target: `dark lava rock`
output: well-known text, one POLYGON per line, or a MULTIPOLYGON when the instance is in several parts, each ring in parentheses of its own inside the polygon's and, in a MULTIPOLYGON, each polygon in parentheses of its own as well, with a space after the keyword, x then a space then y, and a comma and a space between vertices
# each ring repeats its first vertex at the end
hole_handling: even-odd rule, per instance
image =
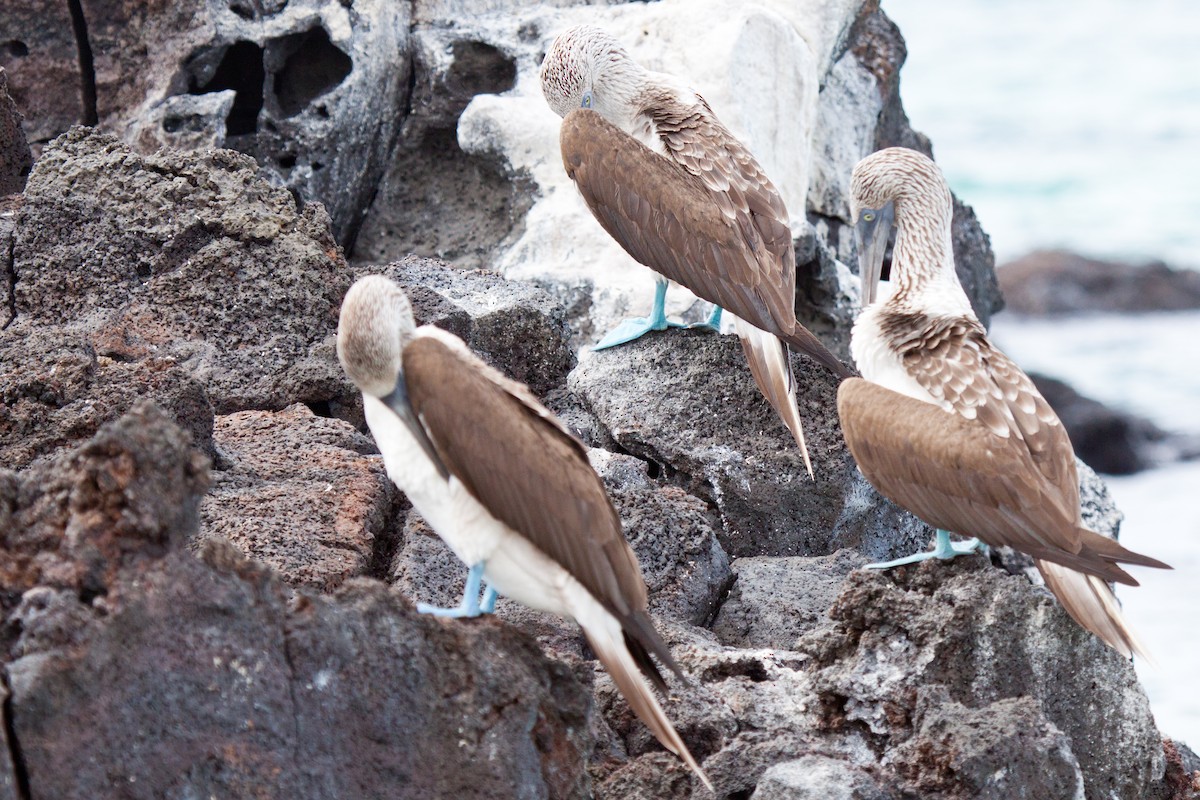
POLYGON ((1084 396, 1062 381, 1035 373, 1030 375, 1037 388, 1058 415, 1067 431, 1078 458, 1100 473, 1115 475, 1133 474, 1152 465, 1155 460, 1155 452, 1161 450, 1168 435, 1147 419, 1111 409, 1099 402, 1084 396))
POLYGON ((791 761, 782 762, 771 767, 763 774, 750 800, 886 800, 895 796, 892 792, 884 788, 867 770, 851 766, 844 761, 826 756, 813 754, 791 761))
POLYGON ((245 411, 217 418, 213 437, 224 469, 214 472, 212 487, 201 506, 201 527, 195 546, 213 537, 224 537, 249 558, 272 567, 289 584, 329 592, 354 576, 366 574, 373 563, 377 545, 387 540, 395 492, 379 457, 363 457, 375 450, 374 444, 344 421, 319 417, 299 404, 279 412, 245 411))
MULTIPOLYGON (((919 702, 923 686, 945 685, 946 700, 976 710, 1009 698, 1029 697, 1037 701, 1047 720, 1065 736, 1082 773, 1088 799, 1144 797, 1163 778, 1164 754, 1147 701, 1130 663, 1073 622, 1052 597, 1023 578, 1009 575, 974 557, 881 572, 859 571, 851 573, 831 613, 838 629, 821 630, 802 639, 797 648, 813 657, 815 691, 820 694, 825 726, 832 730, 869 729, 888 755, 919 731, 921 719, 935 720, 919 702)), ((1042 751, 1053 736, 1048 726, 1043 733, 1021 745, 1042 751)), ((1019 723, 1008 729, 1020 732, 1025 726, 1019 723)))
POLYGON ((174 424, 170 417, 150 401, 140 401, 123 417, 105 425, 81 447, 38 462, 18 476, 6 472, 0 482, 1 535, 0 568, 3 607, 7 610, 21 593, 38 585, 65 589, 90 597, 110 593, 118 572, 142 565, 182 546, 185 537, 196 528, 198 500, 208 484, 208 460, 194 448, 189 436, 174 424))
POLYGON ((757 557, 736 559, 733 564, 735 581, 712 626, 712 631, 724 645, 733 647, 794 649, 800 636, 832 623, 828 613, 841 591, 847 574, 869 562, 863 555, 852 550, 842 550, 832 555, 812 558, 796 557, 757 557))
POLYGON ((1068 251, 1053 250, 1035 252, 1001 266, 997 274, 1010 309, 1019 314, 1043 316, 1090 312, 1122 313, 1200 309, 1200 273, 1193 270, 1176 270, 1159 261, 1140 265, 1091 259, 1068 251))
POLYGON ((354 581, 332 599, 301 592, 292 602, 269 570, 250 564, 225 542, 209 542, 200 561, 182 548, 198 527, 197 509, 206 480, 203 461, 165 415, 147 402, 56 463, 41 462, 19 478, 2 475, 5 588, 25 592, 6 623, 5 681, 11 695, 4 707, 5 735, 22 760, 20 778, 31 797, 88 798, 117 785, 128 798, 285 796, 300 798, 350 797, 586 798, 589 700, 567 667, 546 660, 529 638, 495 620, 448 623, 417 614, 402 598, 374 581, 354 581), (12 566, 26 560, 25 587, 14 586, 12 566))
POLYGON ((218 414, 249 408, 280 409, 295 402, 349 401, 351 393, 333 357, 332 342, 341 297, 349 286, 349 272, 330 234, 328 218, 317 204, 298 211, 289 192, 269 186, 251 159, 230 151, 168 152, 140 158, 111 136, 78 128, 48 146, 32 172, 18 213, 14 254, 16 315, 34 325, 66 324, 90 315, 89 328, 100 333, 114 357, 135 361, 150 354, 176 360, 203 383, 218 414))
POLYGON ((79 55, 69 4, 54 0, 23 0, 0 4, 0 66, 8 72, 8 90, 17 106, 26 117, 25 133, 35 146, 43 144, 75 124, 88 122, 88 108, 94 113, 94 97, 89 101, 84 97, 79 55))
POLYGON ((35 459, 90 438, 104 423, 117 419, 141 399, 150 398, 190 434, 191 442, 212 457, 213 410, 201 383, 173 357, 152 355, 137 361, 128 361, 108 348, 103 331, 88 331, 84 325, 56 326, 22 320, 0 333, 0 460, 10 469, 22 469, 35 459))
POLYGON ((927 528, 906 513, 880 498, 861 476, 842 440, 836 409, 836 379, 822 367, 799 357, 793 358, 799 389, 799 405, 816 480, 808 478, 800 452, 783 424, 757 390, 736 338, 682 330, 650 335, 620 348, 585 355, 567 382, 623 450, 654 463, 671 480, 715 506, 722 518, 721 545, 732 556, 787 555, 824 555, 850 546, 877 560, 911 552, 928 540, 927 528))
POLYGON ((431 324, 457 335, 477 354, 510 377, 528 385, 541 396, 564 383, 568 372, 575 366, 575 355, 568 343, 569 333, 563 307, 543 290, 530 283, 508 280, 495 273, 457 269, 437 260, 411 256, 385 266, 356 267, 355 275, 384 274, 399 283, 410 296, 417 324, 431 324))
POLYGON ((23 117, 9 94, 7 72, 0 65, 0 197, 21 192, 25 184, 26 177, 32 165, 32 157, 22 126, 23 117))
POLYGON ((1046 718, 1039 703, 1030 697, 1006 698, 976 709, 947 700, 945 687, 936 686, 922 689, 915 719, 916 735, 897 749, 894 764, 909 784, 926 794, 940 797, 987 800, 1012 800, 1016 798, 1084 798, 1084 779, 1068 738, 1046 718))

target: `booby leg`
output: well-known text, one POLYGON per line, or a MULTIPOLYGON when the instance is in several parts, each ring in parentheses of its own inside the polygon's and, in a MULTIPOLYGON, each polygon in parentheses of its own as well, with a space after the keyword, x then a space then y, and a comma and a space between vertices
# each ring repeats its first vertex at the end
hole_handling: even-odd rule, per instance
POLYGON ((480 592, 482 576, 484 565, 482 561, 472 566, 469 570, 464 588, 463 596, 459 606, 455 608, 444 608, 432 606, 422 603, 417 604, 417 612, 430 614, 436 616, 453 618, 474 617, 484 613, 492 613, 496 600, 496 591, 489 586, 485 593, 482 605, 480 601, 480 592))
POLYGON ((686 327, 691 329, 708 328, 717 333, 721 333, 721 323, 723 311, 722 307, 718 305, 714 305, 708 320, 704 322, 692 324, 686 327))
POLYGON ((671 327, 685 327, 680 323, 668 321, 665 314, 665 296, 668 285, 668 281, 660 276, 656 276, 656 283, 654 304, 649 317, 641 318, 631 318, 623 321, 591 349, 600 350, 633 341, 651 331, 661 331, 671 327))
POLYGON ((480 609, 482 613, 489 614, 494 613, 495 608, 495 604, 498 598, 498 591, 489 585, 484 592, 483 598, 480 604, 480 609))
POLYGON ((865 568, 874 569, 885 569, 935 558, 949 560, 957 556, 978 552, 986 554, 988 550, 987 545, 982 543, 977 537, 958 543, 952 542, 947 531, 938 528, 936 535, 935 550, 916 553, 912 555, 886 562, 868 564, 865 568))

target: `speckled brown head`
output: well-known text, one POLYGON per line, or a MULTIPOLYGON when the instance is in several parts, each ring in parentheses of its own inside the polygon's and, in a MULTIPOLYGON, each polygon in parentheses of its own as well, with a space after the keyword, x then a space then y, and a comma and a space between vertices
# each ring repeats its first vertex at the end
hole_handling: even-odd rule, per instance
MULTIPOLYGON (((948 238, 952 213, 952 196, 941 171, 931 159, 916 150, 894 147, 878 151, 862 159, 853 170, 851 184, 851 205, 858 237, 859 269, 863 287, 863 308, 873 302, 893 221, 912 242, 936 244, 948 238)), ((933 264, 939 264, 939 258, 925 259, 933 264)))
POLYGON ((544 59, 540 72, 543 93, 552 110, 562 118, 577 108, 593 108, 615 123, 630 115, 634 101, 643 83, 645 70, 632 59, 617 39, 603 29, 590 25, 580 25, 569 29, 556 38, 544 59))

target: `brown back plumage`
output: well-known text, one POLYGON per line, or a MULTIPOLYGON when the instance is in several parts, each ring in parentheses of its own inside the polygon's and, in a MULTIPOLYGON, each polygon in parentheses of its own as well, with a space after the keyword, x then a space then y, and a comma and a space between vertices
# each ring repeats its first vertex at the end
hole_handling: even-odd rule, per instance
POLYGON ((1136 586, 1136 582, 1118 563, 1166 567, 1162 562, 1133 552, 1081 525, 1076 469, 1068 440, 1065 451, 1059 448, 1038 458, 1043 463, 1052 458, 1062 461, 1056 469, 1043 471, 1022 439, 997 436, 982 423, 857 378, 842 383, 837 404, 846 442, 867 479, 883 494, 935 527, 977 537, 992 545, 1007 545, 1041 559, 1108 580, 1136 586))
POLYGON ((853 373, 812 334, 795 320, 795 261, 785 208, 778 194, 748 151, 711 115, 676 107, 650 110, 671 159, 655 153, 594 112, 581 109, 568 114, 559 133, 564 166, 598 221, 635 259, 762 330, 772 333, 844 378, 853 373))

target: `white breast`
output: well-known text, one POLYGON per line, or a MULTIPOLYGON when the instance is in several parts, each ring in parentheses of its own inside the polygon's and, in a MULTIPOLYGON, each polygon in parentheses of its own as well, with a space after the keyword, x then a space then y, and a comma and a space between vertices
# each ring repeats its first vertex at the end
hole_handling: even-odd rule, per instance
POLYGON ((881 330, 879 319, 882 302, 876 302, 861 313, 852 330, 851 339, 851 353, 862 376, 867 380, 909 397, 946 408, 946 404, 937 401, 905 368, 895 350, 890 347, 881 330))

